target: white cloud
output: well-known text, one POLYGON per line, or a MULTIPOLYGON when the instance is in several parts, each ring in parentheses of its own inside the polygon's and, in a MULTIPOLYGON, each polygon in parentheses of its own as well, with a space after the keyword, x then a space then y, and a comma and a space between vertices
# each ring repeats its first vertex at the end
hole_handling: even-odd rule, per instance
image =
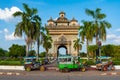
POLYGON ((22 39, 22 38, 15 36, 14 37, 14 32, 11 34, 5 34, 5 39, 8 40, 17 40, 22 39))
POLYGON ((0 19, 3 20, 8 21, 14 17, 11 15, 17 11, 22 11, 17 7, 14 6, 12 7, 9 9, 10 8, 1 9, 0 7, 0 19))
POLYGON ((112 43, 116 44, 120 44, 120 36, 113 34, 108 34, 107 37, 107 39, 111 41, 112 43))
POLYGON ((18 40, 22 39, 22 38, 15 36, 14 37, 14 32, 11 33, 13 34, 10 34, 8 29, 6 27, 3 31, 5 36, 5 40, 18 40))
POLYGON ((108 34, 107 37, 107 39, 113 39, 117 37, 115 34, 108 34))
POLYGON ((7 28, 4 29, 5 34, 7 34, 9 32, 7 28))

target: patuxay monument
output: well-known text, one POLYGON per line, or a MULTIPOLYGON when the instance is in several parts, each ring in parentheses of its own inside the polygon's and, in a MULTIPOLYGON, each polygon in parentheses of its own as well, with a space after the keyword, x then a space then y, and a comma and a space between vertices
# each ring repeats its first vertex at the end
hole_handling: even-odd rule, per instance
POLYGON ((49 51, 48 53, 54 55, 52 56, 57 57, 59 54, 59 48, 64 47, 66 50, 66 54, 70 54, 74 56, 77 56, 77 52, 73 47, 74 43, 73 41, 77 39, 78 35, 78 29, 80 25, 79 25, 77 20, 74 18, 73 18, 70 20, 69 21, 66 17, 65 18, 66 14, 65 12, 61 12, 60 11, 59 16, 56 20, 52 19, 52 17, 46 22, 48 22, 45 26, 48 28, 49 32, 50 36, 51 35, 53 41, 52 46, 52 47, 49 51))

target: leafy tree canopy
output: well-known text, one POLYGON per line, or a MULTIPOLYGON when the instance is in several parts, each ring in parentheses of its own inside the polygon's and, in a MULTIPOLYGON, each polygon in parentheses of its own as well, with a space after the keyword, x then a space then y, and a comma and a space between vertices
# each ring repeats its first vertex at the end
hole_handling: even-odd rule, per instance
POLYGON ((0 49, 0 57, 6 56, 7 51, 2 49, 1 47, 0 49))
POLYGON ((25 46, 21 46, 17 44, 13 44, 9 49, 9 53, 8 53, 10 57, 16 57, 14 58, 25 56, 25 46))

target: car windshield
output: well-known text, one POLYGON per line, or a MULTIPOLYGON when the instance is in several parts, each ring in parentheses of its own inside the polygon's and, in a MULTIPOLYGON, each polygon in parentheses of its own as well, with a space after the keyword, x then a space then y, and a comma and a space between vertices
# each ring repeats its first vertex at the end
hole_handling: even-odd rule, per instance
POLYGON ((29 62, 33 62, 37 60, 35 59, 27 59, 24 61, 29 62))
POLYGON ((59 58, 59 62, 71 62, 71 58, 59 58))

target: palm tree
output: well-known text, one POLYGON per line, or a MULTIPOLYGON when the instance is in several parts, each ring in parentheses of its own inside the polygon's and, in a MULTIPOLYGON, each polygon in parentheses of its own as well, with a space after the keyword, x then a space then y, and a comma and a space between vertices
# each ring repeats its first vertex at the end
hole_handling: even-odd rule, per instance
POLYGON ((74 42, 74 46, 73 46, 76 51, 77 49, 77 54, 79 54, 79 50, 83 49, 82 48, 82 46, 83 42, 80 42, 80 39, 78 37, 77 39, 72 42, 74 42))
POLYGON ((94 35, 96 38, 96 45, 98 43, 99 39, 103 39, 101 40, 104 41, 106 40, 106 28, 109 28, 107 29, 111 28, 111 24, 103 19, 107 17, 106 16, 104 13, 101 13, 101 9, 99 8, 98 7, 95 11, 87 9, 86 10, 86 14, 90 16, 92 16, 93 19, 92 24, 94 31, 93 29, 94 35))
POLYGON ((21 12, 22 11, 18 11, 13 14, 14 17, 20 16, 22 18, 21 22, 19 22, 16 26, 15 33, 14 34, 15 36, 19 36, 20 38, 24 33, 26 36, 25 40, 26 42, 26 56, 28 56, 29 48, 30 43, 33 42, 33 35, 35 31, 34 25, 32 21, 33 21, 33 17, 37 14, 37 9, 32 8, 32 9, 28 7, 28 5, 23 3, 23 6, 25 11, 21 12))
POLYGON ((89 52, 91 57, 94 58, 97 56, 96 53, 97 48, 98 50, 98 46, 96 45, 89 45, 88 48, 89 52))
POLYGON ((37 52, 36 57, 37 55, 37 61, 39 58, 39 52, 40 40, 40 36, 41 32, 40 34, 41 26, 41 18, 37 15, 36 14, 33 18, 34 22, 33 21, 35 29, 35 33, 33 35, 34 40, 36 40, 37 44, 37 52))
POLYGON ((84 41, 85 41, 86 38, 86 47, 88 59, 89 59, 88 46, 90 41, 91 43, 93 39, 93 34, 92 30, 91 26, 92 28, 91 23, 92 22, 85 21, 81 21, 83 22, 83 26, 80 26, 79 30, 79 34, 83 42, 84 41))
POLYGON ((52 47, 52 40, 51 36, 47 33, 47 34, 43 36, 43 47, 45 48, 46 52, 46 59, 47 57, 49 49, 52 47))

